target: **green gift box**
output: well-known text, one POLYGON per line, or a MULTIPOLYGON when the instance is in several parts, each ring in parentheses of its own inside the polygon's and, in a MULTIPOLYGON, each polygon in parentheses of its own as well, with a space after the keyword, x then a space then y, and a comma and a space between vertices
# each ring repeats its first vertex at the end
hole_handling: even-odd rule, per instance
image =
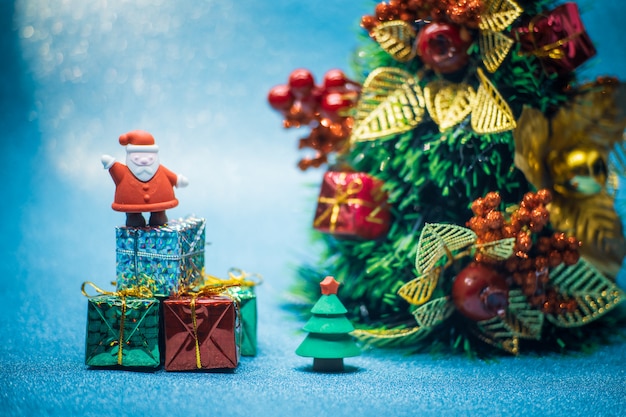
POLYGON ((159 300, 152 298, 141 298, 112 295, 101 295, 88 298, 88 313, 86 339, 85 365, 96 367, 106 367, 113 366, 157 368, 160 364, 159 337, 159 300))
POLYGON ((240 352, 242 356, 255 356, 257 352, 257 299, 254 286, 243 286, 241 287, 234 287, 228 288, 227 293, 231 295, 239 304, 242 324, 242 333, 241 348, 240 352))

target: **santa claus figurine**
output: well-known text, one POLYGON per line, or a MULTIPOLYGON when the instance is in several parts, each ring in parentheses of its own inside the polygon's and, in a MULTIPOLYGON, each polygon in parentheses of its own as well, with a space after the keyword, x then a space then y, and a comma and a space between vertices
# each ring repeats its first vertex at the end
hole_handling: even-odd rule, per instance
POLYGON ((146 131, 136 130, 119 136, 119 141, 122 146, 126 146, 126 165, 118 162, 110 155, 103 155, 101 159, 104 168, 108 169, 116 186, 114 201, 112 205, 113 210, 126 213, 126 227, 146 227, 146 221, 142 213, 150 211, 149 226, 164 226, 168 220, 165 210, 178 206, 178 201, 175 197, 173 187, 184 187, 188 185, 187 177, 174 173, 159 163, 158 148, 152 135, 146 131))

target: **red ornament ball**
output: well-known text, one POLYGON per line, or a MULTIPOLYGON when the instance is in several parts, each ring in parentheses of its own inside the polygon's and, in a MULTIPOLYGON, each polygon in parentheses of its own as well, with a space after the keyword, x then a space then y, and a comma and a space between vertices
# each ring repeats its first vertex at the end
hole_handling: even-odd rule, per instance
POLYGON ((315 86, 315 81, 313 76, 309 70, 305 69, 297 69, 292 71, 289 77, 288 83, 291 90, 293 94, 299 97, 309 95, 312 91, 315 86))
POLYGON ((274 87, 269 91, 268 96, 268 101, 270 105, 273 109, 281 111, 288 110, 292 106, 294 101, 294 97, 290 90, 289 86, 285 85, 279 85, 274 87))
POLYGON ((461 69, 468 63, 469 57, 467 51, 471 43, 471 38, 468 32, 457 25, 449 23, 432 22, 425 26, 419 33, 416 42, 417 52, 424 64, 432 69, 436 72, 445 74, 454 72, 461 69))
POLYGON ((339 113, 343 110, 346 110, 352 106, 353 102, 344 94, 336 92, 331 93, 327 94, 322 97, 321 107, 323 115, 333 120, 341 117, 339 113))
POLYGON ((473 262, 466 267, 456 276, 452 289, 452 294, 453 302, 460 313, 472 320, 477 321, 487 320, 503 313, 508 305, 508 286, 503 276, 492 268, 478 263, 473 262))
POLYGON ((333 69, 326 72, 324 76, 323 83, 324 90, 335 89, 341 89, 348 84, 348 79, 344 72, 338 69, 333 69))

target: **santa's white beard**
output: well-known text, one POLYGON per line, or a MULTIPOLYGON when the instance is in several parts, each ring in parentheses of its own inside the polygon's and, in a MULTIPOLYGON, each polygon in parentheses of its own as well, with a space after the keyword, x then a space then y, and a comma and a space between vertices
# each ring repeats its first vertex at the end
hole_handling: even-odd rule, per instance
POLYGON ((151 165, 138 165, 128 158, 126 162, 127 166, 134 176, 139 180, 143 182, 146 182, 153 178, 160 164, 157 156, 151 165))

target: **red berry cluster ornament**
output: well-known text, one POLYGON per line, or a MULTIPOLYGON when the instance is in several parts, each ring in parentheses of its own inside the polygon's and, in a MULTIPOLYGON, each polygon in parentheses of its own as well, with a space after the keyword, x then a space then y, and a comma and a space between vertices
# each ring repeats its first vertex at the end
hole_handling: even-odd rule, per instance
POLYGON ((388 3, 384 2, 377 4, 374 15, 367 15, 362 17, 361 22, 361 26, 370 32, 381 22, 397 20, 413 23, 419 20, 426 20, 438 22, 447 21, 470 28, 477 28, 481 14, 484 9, 484 2, 481 0, 390 0, 388 3))
MULTIPOLYGON (((512 212, 508 221, 503 213, 497 210, 501 201, 498 193, 492 192, 474 201, 471 207, 474 215, 466 224, 478 235, 477 244, 483 244, 506 238, 515 238, 514 255, 504 262, 504 269, 516 285, 520 287, 531 305, 541 309, 544 313, 557 314, 574 311, 578 304, 573 300, 568 300, 550 287, 549 270, 561 264, 572 265, 578 262, 580 256, 578 250, 581 244, 575 237, 568 237, 559 231, 548 235, 544 229, 549 222, 549 213, 546 207, 552 199, 551 193, 545 188, 534 193, 530 192, 525 194, 518 208, 512 212)), ((478 251, 474 261, 495 265, 499 262, 478 251)))
POLYGON ((314 158, 303 158, 298 164, 302 171, 312 166, 316 168, 327 161, 327 155, 331 152, 342 152, 345 148, 352 129, 353 120, 346 112, 358 102, 361 85, 349 79, 341 70, 336 69, 328 71, 324 77, 322 85, 316 85, 314 78, 310 71, 306 69, 295 69, 290 75, 287 84, 274 86, 268 94, 268 101, 271 107, 281 113, 284 117, 283 124, 285 128, 308 126, 312 128, 308 137, 300 139, 299 148, 311 148, 317 151, 314 158))

